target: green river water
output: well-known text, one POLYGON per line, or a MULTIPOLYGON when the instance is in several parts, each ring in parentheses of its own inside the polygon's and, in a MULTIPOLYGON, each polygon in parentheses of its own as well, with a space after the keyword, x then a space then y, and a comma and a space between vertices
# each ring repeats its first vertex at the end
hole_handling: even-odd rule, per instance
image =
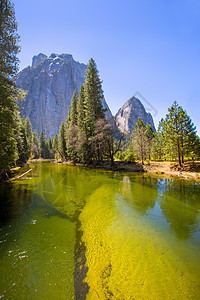
POLYGON ((0 189, 0 299, 124 299, 200 299, 200 184, 191 181, 153 178, 143 174, 100 171, 60 164, 46 163, 36 163, 31 166, 32 170, 27 177, 9 184, 1 184, 0 189))

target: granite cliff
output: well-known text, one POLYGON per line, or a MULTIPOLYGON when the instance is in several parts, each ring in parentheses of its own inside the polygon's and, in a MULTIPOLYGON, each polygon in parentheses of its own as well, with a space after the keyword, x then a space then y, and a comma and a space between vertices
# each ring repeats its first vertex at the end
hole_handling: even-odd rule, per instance
MULTIPOLYGON (((65 121, 71 101, 72 94, 75 90, 79 92, 81 86, 84 82, 85 78, 85 71, 87 67, 85 64, 75 61, 71 54, 63 54, 59 55, 55 54, 51 54, 49 57, 41 53, 38 55, 33 57, 32 62, 32 66, 29 66, 21 71, 16 78, 16 84, 21 88, 27 91, 27 95, 25 101, 19 103, 21 111, 21 115, 29 117, 33 127, 40 135, 41 130, 43 130, 47 138, 49 136, 54 137, 55 133, 58 132, 62 121, 65 121)), ((109 108, 104 98, 102 102, 104 108, 107 108, 106 117, 111 118, 112 116, 109 108)))
POLYGON ((120 108, 115 117, 117 127, 123 132, 126 133, 131 134, 132 130, 133 130, 138 119, 138 117, 143 120, 144 124, 150 124, 153 130, 155 131, 155 128, 153 119, 151 114, 146 112, 146 111, 143 105, 140 100, 134 97, 130 99, 120 108))

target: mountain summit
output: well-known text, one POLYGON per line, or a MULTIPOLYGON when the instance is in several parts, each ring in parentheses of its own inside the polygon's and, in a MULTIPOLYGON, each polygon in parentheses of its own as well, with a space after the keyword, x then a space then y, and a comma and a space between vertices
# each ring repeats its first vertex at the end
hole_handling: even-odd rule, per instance
POLYGON ((151 125, 152 128, 155 132, 155 128, 153 119, 151 114, 146 112, 146 111, 143 105, 140 100, 134 97, 130 99, 120 108, 115 117, 117 127, 123 132, 126 133, 131 134, 139 117, 143 121, 145 125, 147 124, 151 125))
MULTIPOLYGON (((85 71, 87 66, 74 60, 72 55, 68 54, 51 54, 49 57, 42 53, 33 57, 31 67, 29 66, 21 71, 16 78, 16 84, 21 88, 27 91, 27 95, 25 101, 19 103, 22 116, 29 117, 33 127, 39 134, 43 130, 46 137, 54 137, 55 133, 58 132, 62 121, 65 121, 71 101, 72 95, 75 89, 79 93, 80 88, 85 80, 85 71)), ((107 110, 106 114, 107 118, 111 118, 112 116, 109 108, 104 98, 102 104, 107 110)))

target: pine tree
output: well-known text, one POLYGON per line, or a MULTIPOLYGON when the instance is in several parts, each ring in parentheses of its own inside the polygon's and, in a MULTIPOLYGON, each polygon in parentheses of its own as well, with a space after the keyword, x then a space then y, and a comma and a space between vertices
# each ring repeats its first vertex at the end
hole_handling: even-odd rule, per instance
POLYGON ((78 99, 76 91, 75 90, 72 96, 71 103, 70 119, 70 124, 73 125, 77 125, 77 103, 78 99))
POLYGON ((19 39, 17 32, 17 25, 15 17, 14 7, 11 1, 7 0, 1 0, 0 3, 0 177, 11 168, 15 163, 17 156, 17 148, 16 137, 14 134, 17 124, 17 109, 16 100, 18 96, 18 92, 15 84, 12 79, 18 70, 18 60, 17 55, 20 49, 18 45, 19 39))
POLYGON ((38 136, 36 131, 33 131, 33 139, 32 148, 33 158, 39 158, 39 145, 38 136))
POLYGON ((26 117, 24 123, 24 125, 26 133, 28 144, 28 153, 27 153, 29 157, 30 157, 32 150, 33 136, 32 129, 32 125, 30 121, 29 117, 26 117))
POLYGON ((84 127, 85 121, 85 113, 84 109, 85 101, 85 89, 84 84, 83 84, 80 89, 80 90, 77 106, 77 123, 78 127, 82 130, 83 129, 85 129, 85 125, 84 127))
POLYGON ((184 156, 191 151, 191 146, 196 138, 197 138, 195 128, 190 118, 180 105, 175 101, 172 106, 168 110, 169 112, 166 116, 165 120, 162 120, 162 136, 163 144, 165 149, 165 153, 170 152, 174 153, 177 158, 178 156, 179 166, 181 166, 184 161, 184 156))
POLYGON ((200 156, 200 142, 199 138, 196 134, 195 132, 191 132, 188 137, 188 150, 187 154, 189 158, 190 156, 193 162, 194 165, 194 161, 198 159, 200 156))
POLYGON ((53 149, 55 154, 55 156, 58 151, 58 135, 56 132, 54 137, 53 144, 53 149))
MULTIPOLYGON (((198 155, 197 154, 199 150, 198 149, 199 141, 199 137, 198 137, 196 132, 196 128, 193 123, 191 119, 188 115, 186 115, 185 126, 185 136, 186 134, 185 141, 185 154, 186 154, 193 157, 191 158, 193 158, 198 155)), ((184 160, 181 161, 184 162, 184 160)))
POLYGON ((161 152, 159 153, 162 153, 162 156, 165 160, 172 160, 176 158, 176 148, 172 140, 168 139, 168 133, 167 135, 168 130, 166 130, 167 126, 167 125, 164 119, 162 118, 158 125, 157 138, 158 144, 155 146, 159 148, 156 150, 161 152), (160 151, 162 150, 162 152, 160 151))
POLYGON ((18 52, 19 54, 20 48, 18 44, 19 40, 19 36, 17 33, 17 24, 15 16, 14 6, 12 2, 9 0, 1 0, 0 3, 0 37, 1 41, 0 46, 0 75, 4 77, 5 78, 9 78, 9 79, 17 73, 19 60, 18 60, 17 56, 18 52))
POLYGON ((154 159, 159 159, 160 161, 163 157, 164 159, 164 150, 162 136, 162 129, 161 131, 162 126, 162 122, 163 118, 158 125, 158 129, 154 134, 155 136, 153 140, 152 149, 154 159))
POLYGON ((68 129, 65 134, 66 145, 67 151, 67 156, 70 160, 77 161, 78 151, 79 146, 78 144, 79 130, 77 126, 75 125, 71 125, 68 129))
POLYGON ((40 156, 42 158, 46 158, 46 141, 45 136, 43 130, 42 130, 40 134, 39 140, 40 156))
POLYGON ((146 126, 147 136, 147 150, 149 158, 150 161, 151 157, 152 145, 153 143, 154 137, 155 135, 153 130, 151 126, 152 125, 147 124, 146 126))
POLYGON ((52 145, 52 140, 50 136, 48 139, 48 146, 49 150, 51 150, 53 146, 52 145))
POLYGON ((17 149, 18 157, 16 163, 17 161, 17 165, 22 166, 23 166, 24 162, 25 164, 29 158, 29 149, 27 136, 25 127, 20 116, 18 113, 17 120, 17 126, 15 132, 17 145, 17 149))
POLYGON ((49 145, 49 141, 47 140, 45 140, 45 158, 47 159, 51 158, 51 155, 49 145))
POLYGON ((133 130, 132 137, 132 141, 134 145, 134 148, 136 152, 138 157, 141 159, 142 163, 143 164, 144 164, 144 160, 148 154, 148 140, 147 129, 143 121, 139 118, 138 119, 135 125, 135 129, 133 130))
POLYGON ((21 128, 21 133, 20 135, 22 143, 21 144, 21 148, 18 148, 18 153, 19 157, 18 161, 21 162, 26 163, 28 161, 29 157, 29 149, 28 140, 26 135, 26 131, 24 126, 22 123, 21 128))
POLYGON ((66 120, 65 127, 66 130, 70 127, 71 123, 71 108, 69 108, 66 120))
POLYGON ((55 158, 53 147, 53 139, 50 137, 49 136, 48 142, 49 156, 50 160, 51 159, 55 158))
POLYGON ((95 124, 95 122, 99 119, 105 118, 105 111, 103 108, 102 102, 103 98, 102 82, 100 80, 97 68, 95 61, 91 58, 89 62, 88 67, 86 71, 85 90, 85 105, 84 109, 85 115, 85 120, 87 128, 88 134, 90 136, 92 136, 94 130, 95 124))
POLYGON ((59 155, 62 160, 66 160, 67 156, 67 151, 65 137, 65 127, 64 122, 62 122, 60 127, 58 139, 58 151, 59 155))

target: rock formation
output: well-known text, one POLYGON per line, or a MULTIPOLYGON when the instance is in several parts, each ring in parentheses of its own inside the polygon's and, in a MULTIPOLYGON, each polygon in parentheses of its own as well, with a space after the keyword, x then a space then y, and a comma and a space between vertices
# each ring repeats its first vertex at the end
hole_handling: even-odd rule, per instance
MULTIPOLYGON (((21 88, 27 91, 27 95, 25 101, 19 103, 22 116, 29 117, 33 127, 40 135, 41 130, 43 130, 46 137, 54 137, 55 133, 58 132, 62 121, 65 121, 71 101, 72 94, 75 90, 79 92, 81 86, 84 82, 85 78, 85 71, 87 67, 86 65, 75 61, 71 55, 67 54, 56 55, 58 54, 51 54, 49 58, 44 54, 40 53, 39 55, 33 57, 32 66, 29 66, 21 71, 16 78, 16 84, 21 88)), ((102 102, 104 108, 107 108, 106 116, 108 118, 112 117, 110 110, 104 98, 102 102)))
POLYGON ((140 101, 140 100, 134 97, 130 99, 120 108, 115 117, 116 122, 117 126, 122 132, 130 134, 134 128, 139 116, 141 120, 142 119, 145 124, 150 124, 153 130, 155 131, 155 128, 152 116, 150 113, 147 113, 143 105, 140 101))
MULTIPOLYGON (((31 67, 29 66, 21 71, 16 78, 16 82, 19 87, 27 91, 27 95, 25 101, 19 103, 21 111, 21 115, 30 118, 34 130, 36 130, 39 135, 42 129, 46 136, 54 137, 55 133, 58 132, 62 121, 65 121, 71 101, 72 95, 75 89, 79 93, 80 88, 85 79, 85 71, 87 67, 85 64, 75 61, 71 54, 60 54, 62 55, 52 54, 49 57, 41 53, 38 55, 33 57, 31 67)), ((143 120, 145 124, 150 124, 155 131, 155 127, 151 114, 146 112, 144 107, 138 98, 133 97, 126 102, 116 115, 115 118, 117 126, 122 132, 131 133, 134 128, 136 122, 139 116, 143 120)), ((107 109, 106 115, 107 119, 113 118, 105 99, 102 100, 103 107, 107 109)))

